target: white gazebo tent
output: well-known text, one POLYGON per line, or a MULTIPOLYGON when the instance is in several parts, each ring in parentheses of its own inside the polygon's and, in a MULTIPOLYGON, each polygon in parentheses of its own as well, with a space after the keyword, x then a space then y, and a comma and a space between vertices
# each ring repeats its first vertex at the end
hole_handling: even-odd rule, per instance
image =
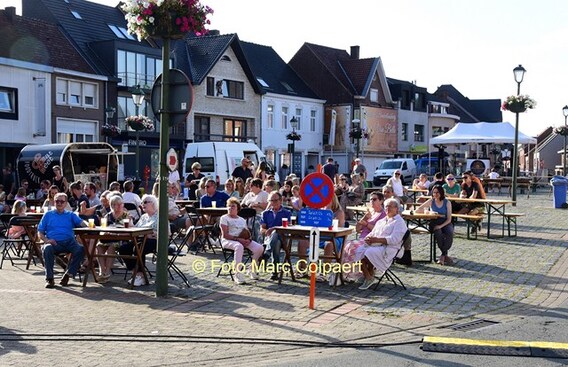
MULTIPOLYGON (((508 122, 478 122, 474 123, 458 123, 446 133, 430 139, 429 145, 460 144, 465 143, 488 144, 503 144, 507 143, 514 144, 515 132, 514 126, 508 122)), ((536 144, 537 140, 518 131, 518 140, 519 144, 536 144)))
MULTIPOLYGON (((479 122, 475 123, 458 123, 445 134, 430 139, 430 145, 439 144, 453 144, 470 143, 493 144, 514 143, 515 129, 511 123, 507 122, 500 122, 496 123, 486 122, 479 122)), ((526 135, 519 131, 518 134, 518 142, 521 144, 536 144, 536 139, 526 135)))

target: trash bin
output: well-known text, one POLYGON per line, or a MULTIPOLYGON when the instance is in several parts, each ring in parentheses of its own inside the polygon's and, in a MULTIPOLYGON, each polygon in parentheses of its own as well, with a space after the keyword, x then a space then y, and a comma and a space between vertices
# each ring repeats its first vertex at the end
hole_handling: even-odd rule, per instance
POLYGON ((554 208, 562 208, 566 203, 566 197, 568 185, 568 181, 565 177, 561 176, 554 176, 551 180, 551 184, 553 187, 553 198, 554 208))

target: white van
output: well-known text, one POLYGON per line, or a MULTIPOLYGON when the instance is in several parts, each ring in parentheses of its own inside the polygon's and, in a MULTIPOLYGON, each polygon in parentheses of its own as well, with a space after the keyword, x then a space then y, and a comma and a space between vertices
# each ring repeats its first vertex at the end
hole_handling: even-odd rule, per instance
POLYGON ((254 170, 258 167, 259 162, 266 161, 269 174, 274 174, 277 181, 280 179, 274 170, 274 166, 269 162, 267 162, 264 154, 259 147, 252 143, 230 142, 201 142, 187 144, 183 165, 184 178, 191 172, 191 167, 194 162, 199 162, 201 165, 201 173, 207 176, 214 177, 219 185, 223 185, 236 167, 240 166, 241 160, 245 156, 252 161, 254 170))
POLYGON ((386 183, 389 178, 392 177, 393 173, 397 169, 401 171, 401 179, 403 183, 407 185, 411 184, 416 175, 416 166, 414 160, 407 158, 398 158, 394 159, 390 159, 384 160, 374 173, 373 180, 373 184, 376 186, 380 186, 386 183))

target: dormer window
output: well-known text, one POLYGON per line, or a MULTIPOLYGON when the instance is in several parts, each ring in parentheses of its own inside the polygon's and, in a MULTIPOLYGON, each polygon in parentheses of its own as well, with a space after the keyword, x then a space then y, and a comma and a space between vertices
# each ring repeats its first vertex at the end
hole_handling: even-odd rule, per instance
POLYGON ((220 60, 222 61, 226 61, 230 62, 232 61, 230 57, 226 55, 223 55, 220 60))

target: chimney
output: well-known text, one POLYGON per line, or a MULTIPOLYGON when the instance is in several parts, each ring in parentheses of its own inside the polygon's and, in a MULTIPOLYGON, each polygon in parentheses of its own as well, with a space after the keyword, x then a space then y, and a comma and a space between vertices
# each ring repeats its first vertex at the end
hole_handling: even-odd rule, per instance
POLYGON ((211 29, 213 30, 209 30, 209 33, 208 31, 207 35, 212 36, 218 36, 220 35, 220 31, 216 29, 211 29))
POLYGON ((359 56, 360 46, 352 46, 350 47, 351 53, 350 51, 351 59, 359 59, 359 56))
POLYGON ((12 7, 6 7, 4 10, 5 13, 8 20, 12 21, 16 15, 16 8, 11 6, 12 7))

